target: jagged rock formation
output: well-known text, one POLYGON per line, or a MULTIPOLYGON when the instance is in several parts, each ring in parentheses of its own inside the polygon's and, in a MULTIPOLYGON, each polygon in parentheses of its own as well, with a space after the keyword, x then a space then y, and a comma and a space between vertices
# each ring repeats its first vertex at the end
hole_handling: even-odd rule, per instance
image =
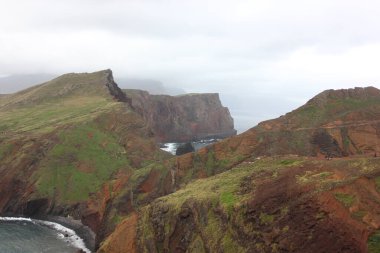
POLYGON ((159 95, 152 95, 145 91, 137 90, 124 90, 132 102, 133 107, 142 115, 147 123, 153 130, 159 142, 183 142, 199 140, 209 138, 223 138, 235 135, 236 131, 234 128, 233 120, 229 112, 228 108, 222 106, 218 94, 189 94, 177 96, 159 95))

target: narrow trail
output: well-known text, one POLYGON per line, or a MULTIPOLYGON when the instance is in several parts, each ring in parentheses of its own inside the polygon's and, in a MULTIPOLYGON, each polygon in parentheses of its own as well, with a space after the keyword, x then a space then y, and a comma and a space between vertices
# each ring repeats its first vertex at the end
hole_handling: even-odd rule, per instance
POLYGON ((332 126, 327 125, 323 125, 319 127, 308 127, 303 128, 287 129, 285 130, 300 131, 309 130, 326 129, 330 129, 348 127, 354 127, 367 125, 378 124, 380 123, 380 120, 371 120, 373 121, 369 121, 358 123, 359 122, 351 123, 347 123, 336 125, 330 125, 332 126))

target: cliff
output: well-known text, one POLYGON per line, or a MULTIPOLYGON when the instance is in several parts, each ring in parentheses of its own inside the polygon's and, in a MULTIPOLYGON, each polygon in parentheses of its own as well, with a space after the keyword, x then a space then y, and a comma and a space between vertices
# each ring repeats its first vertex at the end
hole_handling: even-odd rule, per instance
POLYGON ((0 174, 0 214, 20 214, 31 216, 51 214, 76 217, 95 231, 98 253, 129 252, 373 252, 380 247, 380 165, 379 158, 374 156, 378 149, 380 110, 380 91, 373 87, 323 92, 301 107, 277 119, 266 121, 242 134, 226 139, 195 152, 173 157, 158 149, 143 110, 143 103, 139 106, 132 96, 124 96, 114 82, 110 70, 87 74, 69 74, 0 100, 0 174), (325 156, 334 158, 329 161, 325 156))
POLYGON ((132 102, 134 109, 140 113, 148 124, 152 129, 156 137, 159 142, 184 142, 204 139, 209 138, 223 138, 235 135, 236 131, 234 128, 233 120, 229 112, 228 108, 222 106, 218 94, 189 94, 177 96, 159 95, 152 95, 145 91, 137 90, 124 90, 132 102))
POLYGON ((186 154, 148 168, 134 180, 134 209, 125 209, 131 215, 122 221, 103 243, 98 252, 175 252, 376 252, 370 250, 379 249, 380 219, 378 212, 380 197, 380 179, 379 160, 374 154, 378 148, 376 143, 380 135, 378 129, 380 102, 378 89, 371 87, 335 91, 331 90, 320 94, 303 106, 277 119, 264 122, 244 133, 209 146, 194 153, 186 154), (350 139, 349 144, 342 141, 343 136, 350 139), (323 157, 340 157, 328 160, 323 157), (128 242, 121 238, 128 238, 128 242))
POLYGON ((159 150, 151 132, 141 117, 133 111, 126 96, 113 81, 112 71, 106 70, 93 73, 67 74, 47 82, 8 96, 0 100, 0 174, 0 214, 35 216, 53 215, 72 216, 90 227, 99 236, 109 223, 105 221, 109 211, 108 204, 113 195, 121 189, 134 170, 168 157, 166 153, 159 150))

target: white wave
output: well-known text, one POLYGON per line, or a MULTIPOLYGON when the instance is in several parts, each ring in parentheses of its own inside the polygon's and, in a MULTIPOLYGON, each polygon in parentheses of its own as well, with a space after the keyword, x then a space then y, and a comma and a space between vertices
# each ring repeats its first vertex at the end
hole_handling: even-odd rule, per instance
POLYGON ((177 143, 164 143, 163 145, 165 146, 160 149, 163 150, 172 154, 175 155, 177 148, 179 144, 177 143))
POLYGON ((74 230, 68 228, 60 224, 52 222, 46 221, 27 218, 17 217, 0 217, 0 221, 27 221, 32 223, 41 225, 46 226, 56 231, 57 231, 57 237, 62 240, 64 240, 76 248, 81 249, 85 252, 87 253, 91 253, 91 251, 86 247, 84 242, 82 238, 81 238, 76 234, 74 230))
POLYGON ((32 219, 28 218, 18 217, 0 217, 0 221, 27 221, 32 222, 32 219))

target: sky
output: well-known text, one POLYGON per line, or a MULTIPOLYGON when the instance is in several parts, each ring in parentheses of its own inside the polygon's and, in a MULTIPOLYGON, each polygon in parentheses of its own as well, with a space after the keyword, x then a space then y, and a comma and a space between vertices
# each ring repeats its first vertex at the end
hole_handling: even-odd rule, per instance
POLYGON ((10 1, 0 0, 0 76, 41 73, 50 74, 61 74, 69 72, 89 72, 111 68, 116 78, 137 78, 157 80, 168 86, 179 88, 189 92, 219 92, 223 104, 229 108, 240 133, 261 121, 279 116, 298 107, 323 90, 367 86, 380 87, 380 73, 379 69, 380 55, 380 2, 376 0, 286 0, 227 0, 196 0, 75 0, 14 0, 10 1))

